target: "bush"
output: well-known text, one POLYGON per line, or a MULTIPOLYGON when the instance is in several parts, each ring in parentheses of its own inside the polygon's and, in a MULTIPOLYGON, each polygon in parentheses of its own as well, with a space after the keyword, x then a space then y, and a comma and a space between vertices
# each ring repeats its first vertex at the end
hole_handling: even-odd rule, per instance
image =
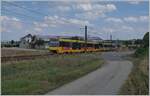
POLYGON ((149 32, 147 32, 144 36, 142 42, 143 40, 143 46, 137 49, 134 55, 137 57, 144 56, 144 55, 148 55, 149 51, 149 32))
POLYGON ((144 35, 143 40, 144 47, 149 47, 149 32, 148 32, 144 35))
POLYGON ((134 55, 136 56, 134 57, 140 57, 145 55, 149 53, 149 48, 148 47, 146 48, 139 48, 136 50, 134 55))

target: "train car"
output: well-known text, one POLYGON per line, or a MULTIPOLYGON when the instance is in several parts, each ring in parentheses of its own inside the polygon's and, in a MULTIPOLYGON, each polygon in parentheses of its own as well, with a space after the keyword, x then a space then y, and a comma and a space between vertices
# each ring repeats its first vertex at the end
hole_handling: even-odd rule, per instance
POLYGON ((102 47, 99 43, 91 42, 87 42, 85 45, 85 41, 78 40, 64 39, 59 39, 57 40, 51 40, 49 43, 49 50, 54 53, 74 53, 89 52, 94 52, 102 50, 102 49, 99 48, 102 47))
POLYGON ((116 50, 116 46, 111 42, 104 42, 102 43, 103 45, 103 49, 104 47, 103 51, 115 51, 116 50))

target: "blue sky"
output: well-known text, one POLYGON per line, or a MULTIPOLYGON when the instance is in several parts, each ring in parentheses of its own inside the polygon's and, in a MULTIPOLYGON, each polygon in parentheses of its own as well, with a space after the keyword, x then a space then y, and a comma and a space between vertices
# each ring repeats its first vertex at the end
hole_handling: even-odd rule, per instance
POLYGON ((77 1, 79 0, 73 1, 64 0, 66 1, 61 1, 57 0, 59 1, 27 1, 29 2, 22 1, 16 2, 18 1, 4 1, 0 4, 2 5, 1 12, 1 19, 2 23, 1 38, 3 40, 18 40, 22 37, 30 33, 30 34, 37 35, 53 35, 62 36, 60 35, 66 36, 70 35, 71 36, 84 36, 84 29, 80 29, 83 28, 86 24, 88 27, 88 35, 91 36, 97 36, 102 38, 103 39, 109 39, 110 34, 112 34, 114 40, 115 39, 122 39, 124 40, 129 39, 133 39, 142 38, 144 34, 148 31, 149 12, 148 1, 93 1, 89 0, 83 1, 77 1))

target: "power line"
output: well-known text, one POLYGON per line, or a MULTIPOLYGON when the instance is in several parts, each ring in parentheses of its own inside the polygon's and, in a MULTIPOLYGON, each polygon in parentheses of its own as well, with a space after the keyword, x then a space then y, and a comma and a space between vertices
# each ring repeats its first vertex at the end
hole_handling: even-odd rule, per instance
MULTIPOLYGON (((7 2, 7 3, 16 7, 21 8, 29 12, 29 11, 37 14, 36 16, 37 16, 41 15, 42 16, 47 16, 47 14, 43 13, 42 13, 39 11, 32 10, 32 9, 20 6, 18 4, 10 3, 12 2, 7 2), (42 14, 43 14, 44 15, 42 15, 42 14)), ((71 23, 72 22, 66 21, 67 23, 71 23)))
POLYGON ((37 16, 41 15, 41 16, 45 16, 46 15, 47 17, 47 14, 39 12, 40 11, 36 11, 22 6, 20 6, 17 4, 11 2, 7 2, 7 4, 12 5, 16 7, 21 8, 28 11, 38 14, 37 16), (43 15, 41 14, 45 14, 43 15))
MULTIPOLYGON (((38 14, 37 16, 41 15, 41 16, 47 15, 47 14, 42 15, 43 13, 40 12, 39 11, 36 11, 25 7, 19 6, 18 4, 15 4, 11 2, 7 2, 7 4, 15 6, 16 7, 38 14)), ((25 15, 25 14, 17 13, 17 12, 13 12, 14 13, 22 16, 29 17, 29 18, 36 19, 36 18, 28 15, 25 15)), ((85 35, 87 35, 87 29, 85 25, 85 35)), ((88 28, 93 29, 93 27, 88 26, 88 28)), ((68 23, 72 23, 68 21, 64 21, 68 23)), ((7 10, 7 11, 12 12, 13 11, 7 10)), ((85 39, 87 39, 87 36, 85 36, 85 39)), ((99 33, 96 33, 94 35, 99 33)), ((94 32, 91 32, 94 33, 94 32)), ((5 10, 6 10, 6 9, 5 10)), ((38 19, 37 19, 38 20, 38 19)), ((90 33, 91 34, 91 33, 90 33)), ((100 34, 99 34, 100 35, 100 34)), ((86 40, 85 40, 86 41, 86 40)))
POLYGON ((22 20, 18 21, 26 24, 33 24, 33 23, 25 21, 20 21, 22 20))
POLYGON ((31 17, 29 18, 40 20, 32 16, 20 13, 19 13, 16 11, 9 10, 6 8, 4 8, 4 12, 8 11, 8 12, 21 15, 27 17, 31 17))
MULTIPOLYGON (((16 7, 24 9, 24 10, 32 12, 37 14, 37 16, 41 15, 41 16, 45 16, 49 15, 38 11, 32 10, 32 9, 20 6, 17 4, 15 4, 11 2, 7 2, 7 4, 12 5, 16 7), (42 14, 43 14, 44 15, 42 15, 42 14)), ((65 22, 69 23, 70 24, 72 23, 66 20, 65 22)))
MULTIPOLYGON (((96 35, 97 37, 101 37, 102 34, 101 34, 97 32, 93 32, 93 30, 91 33, 91 29, 96 29, 90 26, 88 26, 89 32, 88 30, 88 34, 90 34, 94 36, 96 35)), ((79 29, 83 29, 85 28, 81 28, 79 29)))

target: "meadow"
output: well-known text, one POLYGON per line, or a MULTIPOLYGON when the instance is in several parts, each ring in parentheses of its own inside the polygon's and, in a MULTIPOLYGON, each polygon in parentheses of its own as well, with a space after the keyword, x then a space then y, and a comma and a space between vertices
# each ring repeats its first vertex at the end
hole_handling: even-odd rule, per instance
POLYGON ((27 94, 25 95, 34 94, 45 94, 45 93, 63 85, 76 79, 86 74, 99 68, 103 65, 104 61, 100 58, 100 53, 85 53, 83 54, 61 55, 60 56, 41 59, 28 61, 11 62, 6 64, 2 64, 1 67, 1 82, 2 94, 14 94, 12 95, 20 94, 18 95, 27 94))

